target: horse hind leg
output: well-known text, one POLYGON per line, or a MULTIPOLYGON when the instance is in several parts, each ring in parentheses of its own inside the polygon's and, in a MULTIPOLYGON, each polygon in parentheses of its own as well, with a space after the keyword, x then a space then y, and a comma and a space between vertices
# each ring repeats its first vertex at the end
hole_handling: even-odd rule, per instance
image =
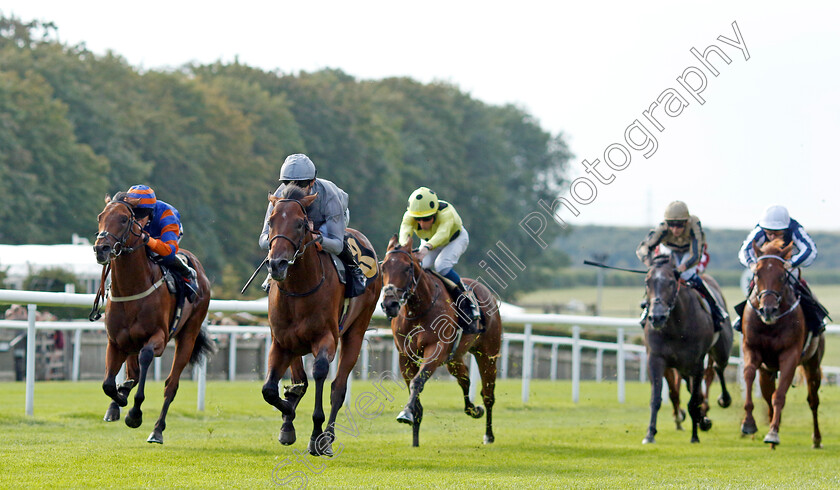
MULTIPOLYGON (((298 357, 292 361, 291 367, 292 373, 291 379, 293 384, 284 390, 284 399, 292 408, 295 412, 300 401, 303 397, 308 387, 308 379, 303 365, 302 358, 298 357)), ((296 434, 293 422, 294 420, 294 414, 288 415, 283 413, 283 422, 278 439, 282 445, 292 445, 296 440, 296 434)))
MULTIPOLYGON (((350 332, 343 338, 336 375, 331 385, 330 406, 330 413, 326 429, 322 435, 318 445, 322 452, 328 454, 332 453, 332 444, 335 440, 335 423, 339 411, 346 401, 347 391, 347 380, 358 358, 364 339, 364 326, 353 332, 350 332)), ((347 412, 349 423, 344 430, 355 437, 359 436, 356 423, 353 419, 352 413, 348 410, 347 412)))
POLYGON ((682 423, 686 418, 687 414, 680 406, 680 394, 679 392, 681 380, 678 373, 675 369, 671 368, 666 370, 664 375, 668 384, 669 392, 669 397, 673 407, 673 416, 677 431, 683 431, 682 423))
POLYGON ((701 407, 703 399, 702 388, 701 384, 704 375, 700 373, 690 378, 691 397, 688 403, 688 408, 689 414, 692 420, 692 432, 691 443, 700 443, 698 435, 698 429, 700 425, 702 417, 702 412, 701 407))
POLYGON ((495 385, 497 373, 496 362, 496 356, 492 356, 488 354, 480 352, 476 354, 476 359, 479 369, 481 377, 482 385, 481 393, 486 411, 486 428, 483 440, 484 444, 492 444, 495 440, 492 427, 492 412, 495 401, 495 385))
POLYGON ((822 449, 821 438, 818 421, 819 395, 819 390, 821 383, 822 373, 818 362, 810 361, 803 368, 808 388, 808 392, 807 401, 812 412, 813 426, 812 440, 814 449, 822 449))
POLYGON ((464 413, 473 418, 481 418, 484 414, 484 409, 480 406, 475 406, 469 398, 470 384, 470 380, 469 371, 462 358, 456 358, 447 364, 447 370, 455 377, 457 382, 462 390, 464 401, 464 413))
POLYGON ((208 341, 200 330, 200 320, 195 328, 196 334, 187 337, 187 333, 193 330, 185 330, 183 334, 176 342, 174 357, 170 373, 165 382, 164 396, 164 400, 161 411, 152 432, 147 439, 147 443, 152 443, 163 444, 163 432, 166 427, 166 417, 168 410, 178 391, 181 374, 193 355, 193 351, 197 348, 201 349, 208 341))
POLYGON ((333 456, 331 448, 324 443, 325 439, 320 437, 323 433, 323 424, 326 419, 323 408, 323 389, 325 381, 329 373, 330 357, 327 347, 322 347, 315 357, 313 368, 313 378, 315 382, 315 408, 312 415, 313 429, 308 446, 309 453, 314 456, 333 456))
POLYGON ((699 425, 700 430, 705 431, 703 432, 710 430, 712 426, 712 420, 707 416, 710 408, 708 401, 712 381, 714 380, 715 373, 713 369, 713 362, 710 358, 706 368, 704 371, 702 379, 704 385, 701 390, 702 397, 701 410, 701 417, 699 425))

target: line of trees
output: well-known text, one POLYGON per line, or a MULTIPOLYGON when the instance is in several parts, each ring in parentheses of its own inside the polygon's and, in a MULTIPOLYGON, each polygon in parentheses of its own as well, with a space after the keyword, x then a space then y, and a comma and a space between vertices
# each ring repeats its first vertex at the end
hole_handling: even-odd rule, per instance
POLYGON ((289 153, 306 152, 318 166, 319 176, 334 181, 350 195, 351 225, 367 234, 381 255, 390 235, 397 231, 409 192, 424 184, 455 205, 470 231, 472 245, 459 266, 471 277, 480 272, 476 265, 500 239, 529 267, 503 294, 546 284, 547 272, 564 261, 563 253, 541 251, 517 225, 539 199, 551 200, 561 184, 570 154, 562 134, 550 135, 529 113, 513 105, 489 106, 447 83, 423 84, 407 78, 359 80, 338 70, 293 74, 266 71, 238 63, 184 66, 175 71, 137 70, 116 53, 94 54, 81 45, 60 44, 53 24, 0 16, 0 239, 5 243, 66 243, 72 234, 93 235, 105 196, 139 183, 151 184, 158 196, 181 210, 185 233, 182 245, 196 252, 213 279, 216 297, 231 297, 264 255, 256 244, 269 194, 276 187, 280 164, 289 153))

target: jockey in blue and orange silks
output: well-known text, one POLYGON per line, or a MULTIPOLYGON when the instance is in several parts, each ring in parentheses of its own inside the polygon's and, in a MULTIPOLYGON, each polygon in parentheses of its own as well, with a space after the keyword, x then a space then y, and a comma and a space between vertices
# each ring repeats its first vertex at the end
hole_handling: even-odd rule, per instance
POLYGON ((176 272, 182 277, 187 288, 188 299, 192 301, 197 293, 197 284, 195 271, 186 264, 182 258, 177 255, 180 240, 183 235, 183 229, 180 218, 180 213, 172 205, 157 199, 153 189, 145 185, 134 185, 126 193, 126 202, 133 205, 135 217, 142 228, 142 235, 143 241, 152 253, 156 261, 167 268, 176 272))

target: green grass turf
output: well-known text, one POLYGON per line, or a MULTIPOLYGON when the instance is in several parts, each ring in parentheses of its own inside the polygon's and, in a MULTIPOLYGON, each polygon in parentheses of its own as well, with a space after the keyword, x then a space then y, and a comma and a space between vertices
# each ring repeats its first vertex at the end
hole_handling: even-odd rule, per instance
MULTIPOLYGON (((837 460, 840 455, 840 420, 835 409, 840 401, 840 388, 822 387, 820 413, 824 450, 811 449, 811 420, 803 386, 791 389, 780 433, 782 444, 774 451, 760 441, 767 430, 764 401, 757 402, 758 438, 743 438, 738 434, 743 402, 736 386, 733 391, 733 406, 724 410, 715 406, 710 414, 715 424, 710 432, 700 434, 701 444, 689 444, 690 431, 677 432, 672 421, 670 404, 662 403, 656 445, 641 445, 648 421, 649 384, 628 383, 626 403, 618 404, 615 383, 582 383, 580 403, 571 403, 571 382, 533 381, 528 405, 521 404, 521 384, 516 381, 499 381, 494 416, 496 444, 483 446, 484 419, 476 420, 464 416, 459 387, 454 382, 430 381, 422 398, 425 409, 420 448, 410 448, 410 428, 393 420, 405 400, 405 392, 397 393, 395 402, 386 402, 381 415, 366 421, 354 410, 355 437, 339 431, 335 450, 342 452, 331 459, 299 456, 311 431, 312 387, 300 406, 297 420, 298 442, 289 448, 277 443, 281 415, 262 400, 259 382, 209 382, 205 412, 196 412, 196 384, 185 381, 170 411, 164 446, 145 443, 162 402, 162 383, 149 383, 142 428, 129 430, 122 421, 107 424, 101 420, 108 402, 98 383, 45 382, 36 384, 35 417, 24 417, 24 383, 0 383, 0 462, 0 487, 88 487, 267 488, 289 477, 293 487, 306 480, 309 488, 447 488, 504 487, 645 488, 654 486, 704 488, 838 488, 837 460)), ((378 391, 369 383, 357 381, 353 383, 353 397, 378 391)), ((346 411, 337 419, 340 425, 350 426, 346 411)))

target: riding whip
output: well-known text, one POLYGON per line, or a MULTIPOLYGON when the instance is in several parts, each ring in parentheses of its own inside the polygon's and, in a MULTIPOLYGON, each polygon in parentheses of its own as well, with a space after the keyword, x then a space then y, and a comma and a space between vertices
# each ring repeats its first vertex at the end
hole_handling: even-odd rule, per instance
POLYGON ((582 262, 586 265, 589 265, 607 269, 617 270, 622 271, 636 273, 647 274, 647 270, 639 270, 623 268, 611 266, 606 265, 598 262, 594 262, 589 260, 585 260, 582 262))
POLYGON ((260 271, 267 263, 269 259, 266 257, 259 265, 250 277, 249 279, 242 289, 240 294, 244 294, 247 289, 260 271))

